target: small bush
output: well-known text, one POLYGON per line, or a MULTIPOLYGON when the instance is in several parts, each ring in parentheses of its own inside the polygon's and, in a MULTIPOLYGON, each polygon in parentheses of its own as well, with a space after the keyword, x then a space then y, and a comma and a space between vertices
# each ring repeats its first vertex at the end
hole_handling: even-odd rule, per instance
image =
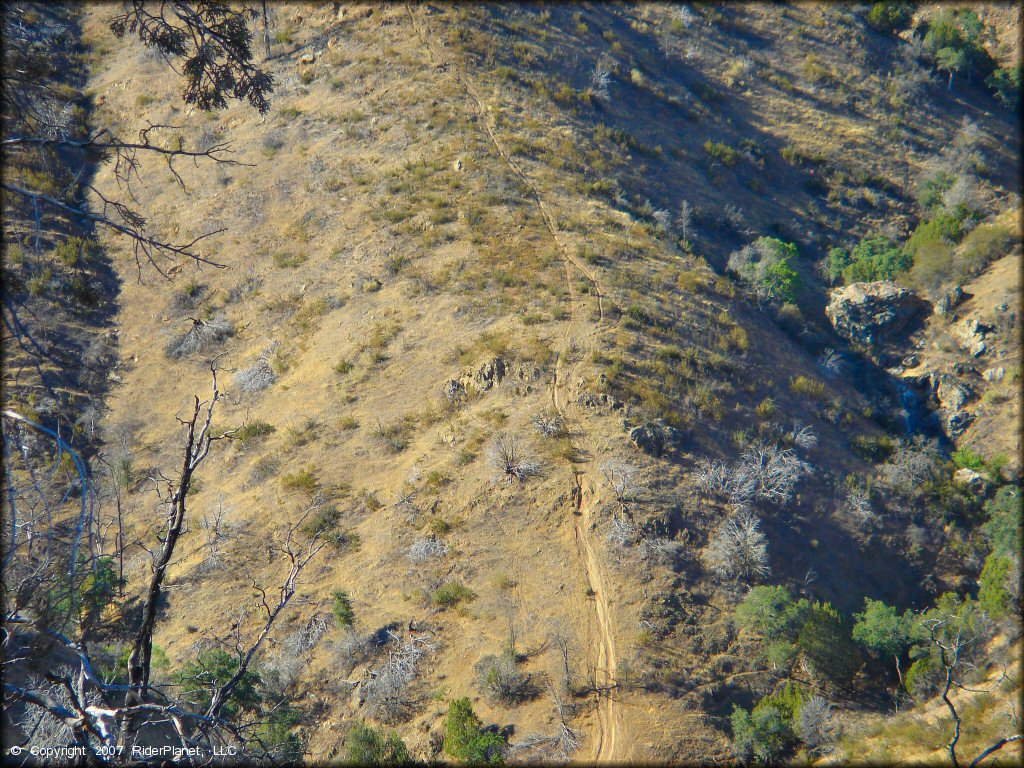
POLYGON ((790 379, 789 388, 795 394, 819 400, 824 396, 825 386, 822 382, 810 378, 803 375, 799 375, 790 379))
POLYGON ((305 468, 305 469, 286 474, 281 479, 281 485, 284 490, 299 491, 303 492, 310 496, 314 495, 319 486, 319 482, 316 476, 316 471, 312 468, 305 468))
POLYGON ((889 34, 895 34, 908 27, 914 12, 914 4, 905 0, 886 0, 881 2, 875 2, 869 10, 866 21, 871 28, 879 32, 889 34))
POLYGON ((739 152, 723 142, 714 142, 707 140, 703 146, 706 153, 719 162, 728 167, 734 166, 740 156, 739 152))
POLYGON ((451 757, 472 765, 504 765, 504 755, 507 745, 504 739, 497 733, 484 731, 479 717, 473 712, 472 705, 467 697, 451 701, 445 719, 444 752, 451 757))
POLYGON ((237 372, 233 377, 233 383, 240 391, 250 393, 264 390, 270 387, 277 379, 268 361, 261 356, 254 364, 237 372))
POLYGON ((457 582, 449 582, 435 589, 430 597, 432 604, 438 607, 445 608, 450 608, 458 605, 463 602, 468 602, 473 600, 478 596, 474 592, 464 585, 457 582))
POLYGON ((384 732, 361 724, 354 727, 349 734, 346 747, 346 764, 357 766, 391 766, 413 764, 412 759, 401 737, 395 732, 384 732))
POLYGON ((339 589, 332 592, 332 612, 339 626, 351 626, 354 622, 355 615, 348 592, 339 589))
POLYGON ((247 446, 252 442, 256 441, 269 435, 276 431, 276 428, 268 422, 259 419, 255 419, 246 423, 234 433, 234 438, 240 441, 243 445, 247 446))
POLYGON ((799 278, 792 265, 798 255, 796 245, 769 237, 760 237, 751 244, 733 253, 728 260, 728 268, 752 289, 758 298, 764 300, 788 302, 795 301, 799 278))

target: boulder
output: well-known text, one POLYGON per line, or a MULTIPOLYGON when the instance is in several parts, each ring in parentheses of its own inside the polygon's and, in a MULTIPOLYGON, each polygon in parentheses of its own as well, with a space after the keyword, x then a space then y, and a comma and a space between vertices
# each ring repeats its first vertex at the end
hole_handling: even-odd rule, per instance
POLYGON ((667 425, 659 420, 629 429, 628 436, 635 446, 643 452, 654 457, 660 457, 666 451, 677 447, 683 439, 683 434, 675 428, 667 425))
POLYGON ((898 333, 920 314, 925 304, 923 300, 911 291, 900 287, 889 281, 878 281, 867 283, 861 282, 835 289, 830 294, 830 299, 825 311, 829 320, 837 332, 846 339, 869 346, 877 344, 887 337, 898 333))
POLYGON ((638 449, 649 455, 656 456, 660 456, 663 448, 663 442, 662 437, 659 431, 651 429, 649 425, 641 425, 632 428, 629 432, 629 438, 638 449))
POLYGON ((958 411, 962 408, 969 398, 970 393, 966 388, 950 378, 942 376, 936 389, 936 396, 941 406, 946 410, 951 413, 958 411))
POLYGON ((508 366, 503 359, 495 357, 485 362, 474 371, 470 370, 465 371, 458 382, 468 391, 471 387, 476 392, 488 391, 502 382, 508 372, 508 366))
POLYGON ((953 439, 963 433, 970 425, 973 421, 974 417, 971 413, 961 410, 949 415, 947 419, 947 435, 953 439))
POLYGON ((1005 366, 999 366, 987 369, 981 374, 986 381, 993 382, 1001 382, 1005 375, 1005 366))
POLYGON ((984 495, 988 488, 989 484, 988 479, 981 473, 966 467, 957 470, 954 474, 954 483, 966 489, 972 493, 978 496, 984 495))
POLYGON ((458 381, 453 379, 446 382, 442 387, 442 393, 447 402, 454 404, 463 400, 466 395, 466 390, 464 385, 458 381))

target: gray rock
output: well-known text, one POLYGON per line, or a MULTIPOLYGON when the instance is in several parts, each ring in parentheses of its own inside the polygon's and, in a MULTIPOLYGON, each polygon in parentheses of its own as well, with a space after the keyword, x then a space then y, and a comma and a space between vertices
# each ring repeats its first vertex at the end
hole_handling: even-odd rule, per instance
POLYGON ((662 437, 659 431, 652 430, 648 425, 641 425, 631 429, 629 433, 629 438, 637 448, 648 455, 657 456, 661 455, 663 447, 663 442, 662 437))
POLYGON ((967 401, 970 394, 966 388, 945 376, 940 378, 939 384, 936 389, 936 396, 941 406, 946 410, 952 413, 960 410, 967 401))
POLYGON ((981 473, 966 467, 956 470, 953 478, 955 483, 965 488, 969 491, 979 496, 984 494, 988 490, 989 482, 987 478, 981 473))
POLYGON ((442 391, 443 395, 448 402, 453 404, 459 402, 465 398, 466 394, 465 386, 459 381, 453 379, 446 382, 442 387, 442 391))
POLYGON ((825 312, 829 320, 838 333, 849 340, 866 345, 874 345, 904 329, 911 320, 917 317, 925 305, 924 301, 911 291, 897 286, 888 280, 868 283, 856 283, 832 290, 825 312))
POLYGON ((987 347, 985 341, 980 340, 973 344, 970 348, 970 354, 974 357, 981 357, 987 351, 987 347))
POLYGON ((960 410, 949 415, 947 419, 947 434, 951 437, 955 438, 964 432, 974 420, 974 416, 968 412, 960 410))
POLYGON ((1002 381, 1005 375, 1005 366, 999 366, 991 368, 985 370, 982 375, 985 380, 991 382, 998 382, 1002 381))

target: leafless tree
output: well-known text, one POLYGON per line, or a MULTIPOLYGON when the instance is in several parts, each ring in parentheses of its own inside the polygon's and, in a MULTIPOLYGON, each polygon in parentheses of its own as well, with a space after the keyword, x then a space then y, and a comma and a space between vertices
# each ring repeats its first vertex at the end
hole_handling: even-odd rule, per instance
POLYGON ((432 536, 430 537, 418 539, 410 546, 408 554, 410 561, 417 564, 426 562, 430 560, 443 558, 449 551, 448 545, 443 541, 432 536))
POLYGON ((853 487, 847 492, 845 503, 848 513, 856 526, 863 530, 873 525, 877 520, 877 516, 873 509, 869 493, 862 487, 853 487))
POLYGON ((417 675, 419 662, 423 656, 435 650, 436 645, 427 638, 411 633, 406 641, 389 629, 388 635, 398 646, 396 650, 389 651, 387 662, 368 673, 368 678, 362 683, 362 696, 372 717, 387 723, 397 722, 408 715, 412 703, 410 689, 417 675))
POLYGON ((818 360, 818 367, 826 378, 833 379, 837 377, 842 373, 843 359, 841 354, 830 348, 826 348, 822 353, 818 360))
POLYGON ((531 417, 531 422, 540 434, 545 437, 552 438, 558 438, 567 434, 565 420, 561 413, 555 410, 544 410, 536 413, 531 417))
POLYGON ((936 444, 919 436, 911 440, 902 442, 893 455, 881 468, 882 478, 890 488, 906 495, 913 495, 927 479, 934 476, 939 462, 939 455, 936 444))
POLYGON ((266 357, 260 356, 253 364, 235 373, 233 377, 233 384, 242 392, 251 393, 264 390, 272 386, 276 379, 275 375, 266 357))
POLYGON ((618 459, 608 459, 601 464, 600 470, 606 484, 612 491, 621 507, 625 508, 628 502, 633 499, 639 488, 640 469, 635 466, 624 462, 618 459))
POLYGON ((688 243, 695 234, 694 221, 695 215, 693 206, 685 199, 681 202, 679 213, 676 218, 676 229, 681 240, 688 243))
POLYGON ((812 427, 802 425, 795 421, 789 434, 789 438, 796 447, 806 450, 811 450, 816 447, 818 443, 818 439, 817 435, 812 427))
MULTIPOLYGON (((957 613, 944 613, 937 615, 926 615, 921 624, 927 632, 933 649, 937 652, 943 677, 940 696, 948 711, 953 724, 953 731, 947 744, 947 749, 953 768, 960 768, 960 759, 957 751, 962 732, 962 716, 949 695, 955 688, 980 693, 989 693, 1000 685, 1006 677, 1005 668, 1002 676, 986 689, 971 688, 963 684, 964 671, 975 669, 971 659, 987 636, 978 626, 976 619, 965 609, 957 613)), ((1011 735, 998 739, 969 762, 969 766, 973 768, 1008 744, 1021 740, 1022 736, 1020 732, 1021 721, 1012 707, 1010 713, 1011 735)))
POLYGON ((621 549, 636 544, 640 537, 639 531, 634 523, 622 515, 614 517, 610 523, 608 535, 606 540, 610 546, 621 549))
MULTIPOLYGON (((300 542, 296 536, 306 516, 288 528, 284 545, 278 548, 289 566, 275 599, 253 579, 259 618, 250 633, 239 620, 225 645, 234 652, 236 664, 233 676, 212 688, 209 706, 200 712, 191 708, 174 691, 152 681, 153 638, 167 570, 174 557, 178 541, 188 527, 187 493, 195 474, 217 441, 230 438, 233 432, 215 433, 210 428, 219 398, 216 367, 211 365, 213 384, 210 400, 195 398, 191 414, 179 420, 184 432, 181 472, 173 479, 157 475, 157 490, 166 512, 159 536, 161 546, 152 554, 151 577, 141 599, 141 614, 128 659, 126 684, 115 684, 99 678, 90 648, 94 640, 92 624, 81 622, 77 640, 45 623, 31 605, 9 600, 4 607, 5 672, 10 673, 31 662, 33 657, 6 652, 15 647, 36 646, 41 654, 56 652, 48 648, 60 648, 76 657, 76 669, 68 674, 49 672, 47 681, 63 690, 62 698, 55 698, 50 690, 32 685, 4 683, 4 708, 16 701, 66 725, 71 731, 74 742, 100 763, 105 762, 104 752, 117 745, 127 749, 141 739, 149 739, 170 724, 174 737, 182 747, 198 747, 208 752, 211 746, 248 741, 251 726, 224 718, 224 709, 251 665, 281 612, 294 595, 299 574, 324 545, 316 537, 300 542)), ((38 743, 30 732, 27 743, 38 743)))
POLYGON ((807 750, 812 754, 820 755, 828 751, 840 738, 842 731, 841 725, 834 715, 832 705, 820 696, 812 695, 802 703, 795 725, 795 732, 807 750))
POLYGON ((510 485, 517 481, 522 481, 541 474, 542 464, 534 459, 516 436, 506 433, 499 433, 490 444, 487 450, 487 458, 495 473, 494 480, 510 485))
POLYGON ((798 481, 807 471, 807 465, 797 457, 792 450, 780 448, 776 445, 757 442, 748 447, 741 455, 739 460, 733 471, 734 478, 732 492, 734 502, 741 503, 752 500, 762 501, 773 504, 782 504, 788 502, 798 481))
POLYGON ((750 510, 743 509, 726 519, 716 528, 704 553, 704 559, 708 569, 722 579, 737 579, 747 582, 765 577, 770 573, 767 539, 759 529, 760 521, 750 510))

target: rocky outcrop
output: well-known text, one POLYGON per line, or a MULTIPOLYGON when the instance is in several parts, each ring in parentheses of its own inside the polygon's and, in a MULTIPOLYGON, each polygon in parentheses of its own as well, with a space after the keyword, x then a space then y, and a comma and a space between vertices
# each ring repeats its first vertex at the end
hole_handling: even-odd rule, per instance
POLYGON ((664 453, 677 447, 682 440, 682 433, 675 428, 667 425, 659 420, 630 428, 627 426, 629 438, 638 449, 651 456, 658 457, 664 453))
POLYGON ((849 340, 867 346, 874 346, 906 329, 910 322, 921 315, 926 303, 911 291, 900 287, 887 280, 868 283, 856 283, 832 290, 825 312, 829 320, 838 333, 849 340))

